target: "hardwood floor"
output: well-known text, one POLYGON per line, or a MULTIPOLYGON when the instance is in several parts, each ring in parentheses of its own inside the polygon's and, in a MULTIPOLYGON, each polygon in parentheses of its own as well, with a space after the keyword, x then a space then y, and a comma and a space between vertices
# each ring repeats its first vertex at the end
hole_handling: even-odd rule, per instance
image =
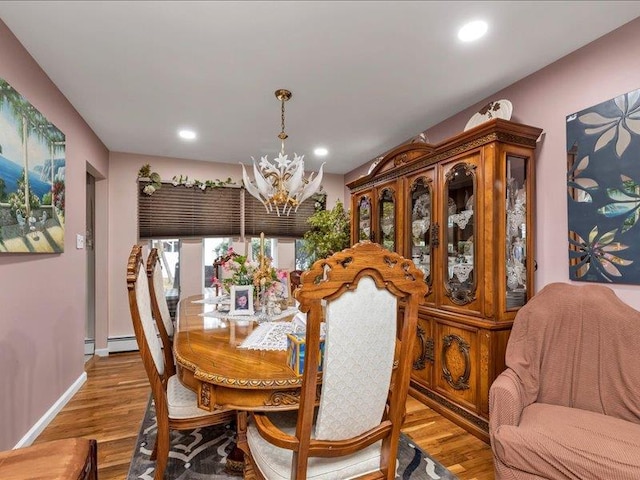
MULTIPOLYGON (((149 384, 139 354, 132 352, 111 355, 107 357, 96 357, 87 363, 86 369, 88 378, 86 383, 47 427, 34 443, 77 436, 95 438, 98 442, 99 480, 124 480, 128 472, 129 464, 150 392, 149 384)), ((407 418, 404 430, 421 447, 457 475, 462 480, 494 480, 491 451, 489 446, 416 400, 411 397, 407 405, 407 418)))

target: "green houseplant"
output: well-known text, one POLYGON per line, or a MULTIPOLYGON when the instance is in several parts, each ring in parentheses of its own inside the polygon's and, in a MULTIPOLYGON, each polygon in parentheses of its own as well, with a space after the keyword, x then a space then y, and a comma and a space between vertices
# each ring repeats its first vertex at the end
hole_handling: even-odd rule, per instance
POLYGON ((328 257, 334 253, 343 250, 351 245, 350 238, 350 213, 344 209, 342 202, 339 199, 331 210, 319 210, 309 217, 307 221, 311 228, 304 234, 304 245, 303 250, 309 257, 309 264, 319 259, 328 257))

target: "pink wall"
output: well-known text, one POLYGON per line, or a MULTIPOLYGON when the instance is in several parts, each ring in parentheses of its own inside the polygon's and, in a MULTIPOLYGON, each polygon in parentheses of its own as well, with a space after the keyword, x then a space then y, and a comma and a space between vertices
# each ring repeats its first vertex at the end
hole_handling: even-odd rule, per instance
MULTIPOLYGON (((469 118, 490 100, 509 99, 513 105, 512 120, 542 128, 545 134, 536 151, 537 172, 536 235, 538 269, 536 275, 536 292, 549 283, 558 281, 569 282, 568 267, 566 161, 566 147, 565 116, 640 87, 640 64, 634 56, 640 49, 640 19, 636 19, 592 43, 444 121, 426 130, 430 143, 438 143, 462 131, 469 118)), ((635 308, 640 309, 640 286, 624 285, 609 285, 621 299, 635 308)), ((345 183, 349 182, 367 172, 366 166, 345 174, 345 183)))
POLYGON ((0 20, 0 77, 6 80, 66 135, 66 222, 65 251, 61 254, 0 254, 1 281, 0 296, 0 413, 0 450, 11 449, 83 373, 84 334, 86 306, 86 251, 75 249, 75 234, 85 232, 85 175, 87 161, 104 177, 108 172, 108 152, 84 121, 30 56, 4 24, 0 20))

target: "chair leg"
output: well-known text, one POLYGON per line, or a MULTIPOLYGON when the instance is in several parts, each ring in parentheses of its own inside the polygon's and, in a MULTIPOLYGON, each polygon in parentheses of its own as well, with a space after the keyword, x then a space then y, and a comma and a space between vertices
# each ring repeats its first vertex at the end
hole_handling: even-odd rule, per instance
POLYGON ((156 439, 154 442, 154 446, 151 454, 150 457, 151 460, 155 461, 157 457, 157 448, 158 442, 157 437, 156 435, 156 439))
POLYGON ((154 478, 154 480, 162 480, 164 476, 164 472, 168 463, 169 445, 169 428, 161 428, 159 423, 157 433, 156 444, 154 448, 156 455, 156 468, 154 478))

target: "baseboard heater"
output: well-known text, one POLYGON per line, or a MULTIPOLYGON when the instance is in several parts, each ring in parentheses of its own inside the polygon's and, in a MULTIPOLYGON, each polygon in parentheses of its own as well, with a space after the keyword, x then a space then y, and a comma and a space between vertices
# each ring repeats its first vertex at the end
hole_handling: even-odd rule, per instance
POLYGON ((109 337, 108 342, 108 352, 111 353, 137 351, 139 350, 138 344, 135 336, 123 336, 121 337, 109 337))

